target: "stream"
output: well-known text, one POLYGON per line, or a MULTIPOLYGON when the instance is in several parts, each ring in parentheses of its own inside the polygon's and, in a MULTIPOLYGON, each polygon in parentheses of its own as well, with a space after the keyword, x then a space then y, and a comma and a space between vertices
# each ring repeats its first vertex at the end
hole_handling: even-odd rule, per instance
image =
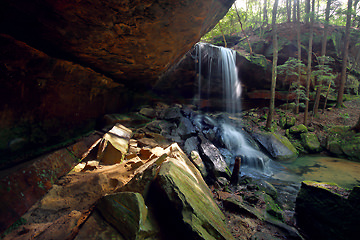
POLYGON ((360 163, 338 158, 331 157, 323 155, 306 155, 298 158, 295 161, 287 163, 280 163, 284 168, 273 175, 272 178, 282 180, 284 181, 299 182, 306 180, 322 182, 328 182, 335 183, 341 187, 346 188, 351 188, 355 186, 360 184, 360 163))

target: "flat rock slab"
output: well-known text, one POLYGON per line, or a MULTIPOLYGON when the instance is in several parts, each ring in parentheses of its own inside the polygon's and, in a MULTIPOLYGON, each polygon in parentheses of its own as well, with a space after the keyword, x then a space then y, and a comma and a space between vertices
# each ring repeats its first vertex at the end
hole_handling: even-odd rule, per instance
POLYGON ((36 202, 47 192, 60 177, 66 174, 79 162, 81 158, 84 158, 89 151, 98 140, 103 136, 96 132, 88 136, 83 138, 76 143, 72 145, 54 152, 42 156, 13 169, 7 170, 6 175, 0 177, 0 201, 3 205, 0 209, 0 232, 2 232, 17 220, 36 202))

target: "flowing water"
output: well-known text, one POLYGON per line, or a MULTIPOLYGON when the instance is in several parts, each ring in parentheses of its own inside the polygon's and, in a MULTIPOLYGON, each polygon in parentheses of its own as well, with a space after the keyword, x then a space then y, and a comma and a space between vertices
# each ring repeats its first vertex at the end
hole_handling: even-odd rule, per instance
MULTIPOLYGON (((198 93, 198 100, 200 103, 202 99, 210 97, 211 86, 213 86, 212 81, 217 78, 221 78, 222 83, 223 101, 225 104, 225 111, 230 114, 236 114, 241 112, 241 83, 238 78, 238 73, 236 65, 236 52, 227 48, 219 47, 208 44, 198 43, 196 46, 196 50, 198 58, 197 67, 199 76, 198 81, 199 90, 198 93), (207 90, 207 94, 201 94, 205 91, 202 88, 206 80, 207 90), (205 71, 207 76, 204 81, 203 74, 205 71), (206 61, 208 62, 202 62, 202 58, 206 61), (206 65, 206 69, 201 68, 206 65)), ((248 137, 245 137, 243 133, 238 129, 225 122, 220 125, 222 139, 227 149, 231 152, 233 156, 240 156, 242 160, 242 173, 246 169, 250 168, 250 171, 256 170, 267 175, 272 175, 269 165, 271 161, 268 156, 261 152, 258 147, 251 143, 248 137)), ((234 157, 230 163, 230 168, 234 161, 234 157)))
MULTIPOLYGON (((360 163, 353 162, 342 159, 334 158, 323 156, 307 156, 301 157, 290 163, 278 163, 273 161, 265 154, 261 152, 259 148, 250 137, 242 130, 233 126, 226 122, 219 123, 222 141, 227 149, 231 153, 227 162, 231 168, 234 163, 234 156, 240 156, 242 160, 242 165, 241 170, 242 174, 258 177, 267 177, 272 176, 272 179, 282 181, 299 183, 304 180, 308 180, 328 182, 333 182, 344 187, 350 187, 360 184, 360 163)), ((199 75, 198 82, 199 89, 198 94, 198 100, 211 98, 210 92, 215 85, 216 79, 220 78, 222 83, 222 97, 225 104, 224 111, 233 114, 241 112, 241 84, 239 80, 236 65, 236 52, 230 49, 215 46, 208 44, 199 43, 196 45, 197 53, 197 67, 199 75), (200 89, 205 86, 207 89, 200 89)))

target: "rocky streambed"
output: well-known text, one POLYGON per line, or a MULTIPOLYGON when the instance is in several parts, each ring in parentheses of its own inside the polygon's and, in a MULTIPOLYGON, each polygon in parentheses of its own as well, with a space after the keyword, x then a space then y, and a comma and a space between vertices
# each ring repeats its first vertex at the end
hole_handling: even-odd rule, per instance
MULTIPOLYGON (((230 184, 229 180, 232 173, 233 159, 238 152, 233 151, 222 137, 220 123, 227 122, 240 131, 242 125, 238 118, 224 114, 202 115, 190 106, 177 105, 169 106, 159 103, 152 107, 144 107, 139 112, 128 115, 115 114, 105 116, 101 123, 104 128, 86 145, 84 154, 73 155, 76 164, 71 171, 58 180, 44 181, 47 193, 34 204, 23 206, 27 211, 8 231, 4 239, 302 239, 310 236, 308 225, 304 224, 304 220, 296 223, 294 215, 296 208, 312 209, 312 204, 303 188, 309 186, 322 191, 327 187, 303 183, 299 196, 303 205, 299 208, 295 203, 301 183, 272 179, 268 173, 260 177, 249 177, 252 170, 260 172, 265 169, 258 169, 244 161, 238 184, 230 184)), ((257 132, 254 136, 257 141, 246 140, 259 149, 267 149, 267 154, 274 159, 282 160, 296 158, 297 152, 288 139, 282 135, 257 132)), ((345 199, 351 199, 342 207, 350 211, 355 218, 350 218, 350 229, 359 211, 357 189, 339 196, 345 199)), ((66 149, 73 153, 87 142, 83 140, 66 149)), ((22 191, 23 197, 11 201, 26 201, 33 192, 22 191)), ((297 214, 307 213, 298 219, 311 219, 311 211, 298 210, 297 214)), ((325 228, 336 229, 336 225, 327 225, 324 220, 325 228)), ((340 233, 346 231, 348 237, 353 233, 345 227, 340 233)), ((8 187, 8 194, 16 190, 16 186, 12 188, 8 187)), ((313 191, 310 197, 317 197, 317 191, 313 191)), ((325 199, 331 199, 333 192, 329 196, 325 199)))

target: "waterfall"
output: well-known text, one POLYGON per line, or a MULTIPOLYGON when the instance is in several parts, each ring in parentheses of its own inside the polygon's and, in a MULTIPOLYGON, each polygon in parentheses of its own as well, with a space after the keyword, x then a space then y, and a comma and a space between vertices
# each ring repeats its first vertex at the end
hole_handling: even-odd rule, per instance
MULTIPOLYGON (((238 73, 236 65, 236 52, 230 49, 221 47, 214 46, 210 44, 199 43, 194 47, 196 47, 198 79, 198 103, 200 104, 201 100, 210 100, 212 87, 217 85, 211 83, 221 78, 222 86, 222 101, 225 102, 225 111, 231 114, 241 113, 241 83, 238 78, 238 73), (205 99, 203 95, 204 89, 202 89, 206 82, 207 86, 207 92, 205 99), (207 69, 201 69, 205 67, 207 69)), ((222 123, 219 128, 222 141, 226 147, 232 154, 234 156, 240 156, 242 160, 242 166, 249 168, 258 170, 267 175, 270 175, 269 164, 271 160, 254 145, 250 144, 250 141, 244 135, 241 131, 232 126, 228 123, 222 123)), ((230 163, 231 166, 234 162, 233 160, 230 163)))

